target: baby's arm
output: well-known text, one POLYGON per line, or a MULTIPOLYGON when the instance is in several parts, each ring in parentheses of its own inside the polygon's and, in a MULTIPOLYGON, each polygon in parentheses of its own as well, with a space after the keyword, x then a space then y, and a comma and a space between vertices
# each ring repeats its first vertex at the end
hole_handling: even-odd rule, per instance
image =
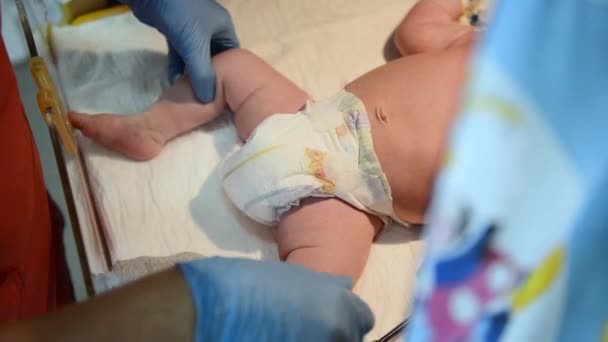
POLYGON ((462 5, 461 0, 421 0, 416 4, 406 16, 396 30, 394 37, 395 44, 402 55, 439 51, 452 47, 472 43, 476 35, 476 30, 469 26, 464 25, 458 22, 458 19, 462 13, 462 5))
POLYGON ((71 114, 71 120, 74 126, 96 142, 136 160, 148 160, 154 158, 160 151, 165 143, 175 137, 211 121, 227 108, 234 113, 235 124, 241 139, 245 140, 256 126, 266 117, 277 112, 295 112, 302 108, 308 98, 307 94, 259 58, 245 50, 239 49, 231 49, 214 57, 212 61, 216 72, 216 98, 211 104, 201 104, 195 97, 188 78, 184 77, 163 92, 160 98, 143 113, 130 116, 106 114, 96 115, 71 114))

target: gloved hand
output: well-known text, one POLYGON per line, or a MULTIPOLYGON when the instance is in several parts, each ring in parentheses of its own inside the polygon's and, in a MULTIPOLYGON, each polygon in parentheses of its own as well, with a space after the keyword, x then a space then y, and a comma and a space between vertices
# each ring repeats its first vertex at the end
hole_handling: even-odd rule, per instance
POLYGON ((263 262, 243 259, 209 258, 178 265, 191 289, 197 311, 196 334, 196 341, 361 341, 364 335, 372 328, 374 321, 373 315, 367 305, 360 299, 349 291, 353 281, 347 277, 337 277, 322 273, 317 273, 300 266, 274 262, 263 262))
POLYGON ((169 75, 171 82, 184 72, 184 65, 193 85, 194 91, 198 99, 204 103, 210 103, 215 98, 215 75, 211 62, 211 56, 228 49, 238 47, 238 41, 231 18, 227 10, 214 0, 119 0, 129 6, 137 18, 143 22, 159 30, 167 38, 169 47, 169 75))

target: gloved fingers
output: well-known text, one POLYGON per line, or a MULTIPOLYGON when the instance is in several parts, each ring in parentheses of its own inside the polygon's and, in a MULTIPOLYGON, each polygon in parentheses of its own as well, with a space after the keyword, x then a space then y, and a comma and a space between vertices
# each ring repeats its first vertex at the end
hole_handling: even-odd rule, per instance
POLYGON ((191 80, 195 95, 201 102, 206 103, 212 102, 215 96, 215 91, 216 87, 215 80, 215 73, 211 61, 210 46, 210 42, 206 41, 201 44, 199 49, 188 51, 187 55, 182 55, 186 68, 187 73, 191 80))
POLYGON ((335 276, 327 275, 331 277, 332 277, 335 282, 336 282, 341 286, 352 291, 353 283, 352 277, 346 276, 335 276))
POLYGON ((352 278, 347 276, 331 276, 333 280, 350 291, 346 294, 349 307, 352 308, 351 314, 351 318, 354 322, 353 323, 358 330, 358 335, 352 340, 360 340, 373 328, 375 321, 374 315, 368 305, 358 296, 349 290, 352 290, 353 284, 352 278))
MULTIPOLYGON (((119 2, 128 6, 136 17, 142 22, 147 25, 154 26, 155 21, 158 20, 158 15, 149 15, 152 14, 158 14, 162 13, 167 10, 164 7, 167 3, 163 1, 151 1, 129 0, 118 0, 119 2)), ((157 29, 161 28, 156 27, 157 29)))
POLYGON ((238 48, 240 45, 238 39, 234 30, 232 27, 224 30, 213 35, 211 42, 211 56, 215 56, 217 54, 230 49, 234 48, 238 48))
POLYGON ((183 75, 185 66, 183 60, 176 50, 173 48, 169 42, 167 42, 169 48, 168 59, 168 74, 169 80, 172 85, 179 76, 183 75))
MULTIPOLYGON (((338 289, 339 293, 338 298, 339 303, 336 307, 341 308, 343 318, 348 324, 344 326, 349 328, 336 331, 337 335, 335 336, 336 340, 344 340, 349 341, 360 340, 373 328, 375 321, 374 315, 368 305, 358 296, 350 291, 353 286, 352 278, 347 276, 334 276, 324 273, 318 273, 319 276, 325 277, 331 282, 338 285, 338 289)), ((322 284, 321 278, 314 281, 319 284, 322 284)))
POLYGON ((375 318, 371 310, 367 304, 358 296, 356 294, 350 293, 353 308, 354 320, 356 320, 356 325, 359 330, 360 337, 362 337, 370 331, 373 327, 375 323, 375 318))

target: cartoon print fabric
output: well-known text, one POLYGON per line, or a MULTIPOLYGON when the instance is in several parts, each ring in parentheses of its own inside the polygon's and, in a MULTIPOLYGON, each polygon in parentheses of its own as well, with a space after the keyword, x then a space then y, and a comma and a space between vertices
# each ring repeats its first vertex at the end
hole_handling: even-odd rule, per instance
POLYGON ((454 129, 444 168, 438 180, 426 232, 428 244, 425 261, 420 271, 413 317, 408 341, 608 341, 608 267, 608 148, 608 45, 608 0, 511 0, 499 2, 476 56, 463 111, 454 129))

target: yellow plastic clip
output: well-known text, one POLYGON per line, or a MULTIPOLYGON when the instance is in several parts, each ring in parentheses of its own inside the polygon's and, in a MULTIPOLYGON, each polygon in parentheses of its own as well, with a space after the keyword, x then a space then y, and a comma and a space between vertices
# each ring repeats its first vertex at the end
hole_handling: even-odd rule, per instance
POLYGON ((76 154, 78 147, 73 135, 73 131, 64 105, 61 100, 54 84, 51 78, 43 58, 36 56, 30 59, 29 64, 30 70, 38 88, 37 100, 40 111, 47 125, 52 123, 55 127, 59 135, 60 140, 65 150, 72 155, 76 154))
POLYGON ((130 10, 128 6, 124 5, 119 5, 121 6, 116 6, 99 10, 89 13, 84 14, 77 17, 71 22, 71 25, 75 26, 94 21, 107 17, 116 15, 128 12, 130 10))

